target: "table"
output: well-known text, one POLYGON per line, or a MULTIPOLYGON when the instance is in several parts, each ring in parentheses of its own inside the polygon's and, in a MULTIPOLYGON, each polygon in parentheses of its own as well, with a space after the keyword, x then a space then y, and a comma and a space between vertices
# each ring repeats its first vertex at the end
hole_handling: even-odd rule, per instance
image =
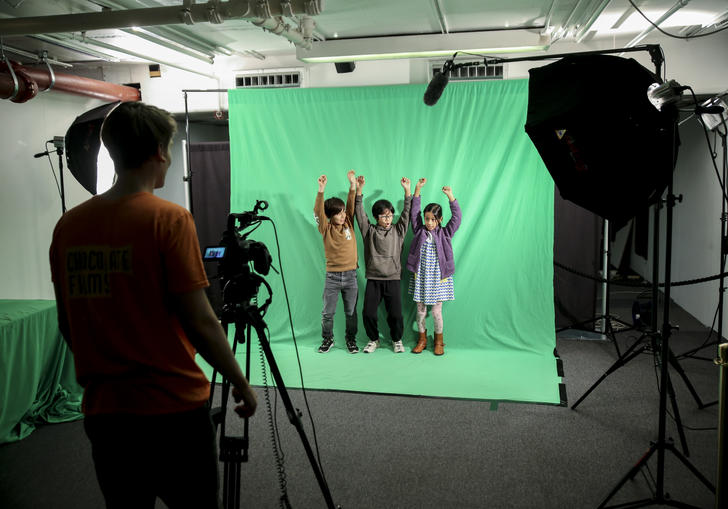
POLYGON ((58 327, 55 300, 0 300, 0 443, 17 441, 27 437, 39 423, 65 422, 82 418, 81 405, 83 390, 76 381, 72 354, 62 337, 58 327))

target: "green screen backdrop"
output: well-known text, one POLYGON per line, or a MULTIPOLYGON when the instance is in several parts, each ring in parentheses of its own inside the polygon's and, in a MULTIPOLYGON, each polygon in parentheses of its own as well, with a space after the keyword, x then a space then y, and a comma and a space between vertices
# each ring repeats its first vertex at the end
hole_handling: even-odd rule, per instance
MULTIPOLYGON (((275 221, 281 248, 278 256, 273 227, 266 222, 249 237, 267 244, 277 268, 282 263, 306 388, 482 399, 560 403, 556 364, 553 298, 553 181, 524 130, 528 95, 528 80, 450 83, 436 107, 423 105, 424 85, 288 89, 230 90, 231 212, 250 211, 258 198, 271 204, 265 214, 275 221), (409 352, 416 339, 415 305, 406 291, 411 275, 404 267, 412 234, 409 230, 403 253, 402 289, 407 353, 393 354, 383 308, 380 312, 381 347, 372 354, 348 354, 344 346, 343 302, 339 302, 335 324, 335 346, 328 354, 318 354, 325 264, 323 245, 312 213, 319 174, 329 176, 325 196, 347 197, 349 168, 366 177, 364 208, 371 217, 372 202, 383 197, 393 202, 396 215, 402 210, 404 192, 398 181, 405 175, 414 183, 420 176, 429 179, 422 191, 422 206, 435 201, 443 206, 445 222, 451 217, 442 187, 449 184, 463 211, 462 225, 453 238, 456 271, 454 276, 455 300, 443 304, 445 356, 435 357, 430 348, 418 356, 409 352)), ((273 303, 265 317, 276 359, 288 387, 301 386, 281 277, 272 271, 266 278, 273 289, 273 303)), ((359 347, 367 342, 360 316, 365 284, 362 238, 355 226, 359 249, 359 347)), ((251 382, 258 385, 260 373, 252 372, 251 382)), ((432 337, 433 325, 428 315, 428 336, 432 337)))

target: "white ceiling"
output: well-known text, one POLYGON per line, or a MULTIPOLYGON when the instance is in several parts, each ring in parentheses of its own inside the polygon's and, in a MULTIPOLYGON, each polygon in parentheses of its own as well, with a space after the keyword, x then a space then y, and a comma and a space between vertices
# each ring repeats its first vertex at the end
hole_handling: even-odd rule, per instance
MULTIPOLYGON (((323 12, 310 17, 315 21, 312 46, 338 44, 351 39, 383 40, 385 45, 401 40, 409 44, 414 40, 443 36, 447 39, 470 33, 473 38, 483 37, 522 38, 529 41, 540 36, 549 40, 552 50, 558 50, 558 44, 565 41, 585 43, 595 38, 635 37, 650 26, 626 0, 318 0, 323 12)), ((293 43, 242 19, 227 19, 220 25, 198 20, 193 25, 177 24, 146 27, 140 39, 130 28, 83 31, 83 26, 72 32, 56 33, 58 15, 97 13, 105 9, 113 11, 171 6, 183 7, 183 3, 204 4, 199 2, 176 0, 0 0, 0 35, 7 55, 14 60, 30 64, 41 51, 46 50, 50 58, 77 66, 107 60, 123 62, 195 62, 204 69, 213 60, 227 59, 226 53, 259 58, 296 52, 293 43), (19 35, 21 18, 50 16, 42 22, 45 34, 19 35), (149 41, 161 37, 170 46, 188 50, 184 53, 149 41)), ((639 9, 655 22, 672 8, 676 12, 660 23, 660 27, 676 35, 695 35, 728 26, 728 0, 633 0, 639 9)), ((302 16, 283 18, 295 32, 302 16)), ((271 7, 279 8, 280 0, 268 0, 271 7)), ((298 6, 308 0, 293 0, 298 6)))

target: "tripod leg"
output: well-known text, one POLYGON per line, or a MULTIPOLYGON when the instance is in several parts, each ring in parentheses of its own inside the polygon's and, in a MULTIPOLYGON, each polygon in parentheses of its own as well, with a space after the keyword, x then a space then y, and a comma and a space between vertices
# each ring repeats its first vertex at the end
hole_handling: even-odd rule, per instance
POLYGON ((674 417, 677 427, 681 445, 685 455, 689 457, 689 451, 686 438, 679 411, 679 408, 676 400, 674 388, 668 372, 667 379, 667 389, 674 415, 674 417))
POLYGON ((243 441, 237 437, 225 437, 225 442, 221 451, 221 458, 224 462, 223 477, 223 505, 224 509, 238 509, 240 505, 240 481, 242 457, 243 441))
POLYGON ((690 463, 688 459, 684 456, 671 444, 666 444, 665 449, 671 451, 683 464, 696 477, 713 493, 715 493, 715 487, 695 466, 690 463))
POLYGON ((625 353, 623 357, 618 358, 612 365, 572 406, 572 410, 576 408, 606 377, 628 362, 637 355, 641 353, 645 348, 644 344, 640 348, 633 352, 634 349, 640 344, 641 340, 637 340, 625 353))
POLYGON ((680 376, 683 380, 689 391, 693 397, 699 409, 703 409, 707 406, 702 401, 700 397, 684 371, 672 350, 670 348, 669 353, 669 360, 670 364, 680 376))
POLYGON ((328 485, 318 462, 314 454, 303 427, 300 417, 300 413, 294 408, 276 361, 274 357, 265 333, 266 325, 262 318, 257 314, 258 310, 252 308, 247 310, 252 325, 255 329, 259 340, 260 345, 265 355, 272 375, 276 383, 277 388, 291 424, 295 427, 301 439, 302 444, 306 453, 328 508, 333 509, 336 507, 333 501, 328 485))
POLYGON ((619 358, 621 357, 621 353, 612 324, 612 317, 608 315, 603 319, 606 320, 606 325, 605 330, 607 331, 607 335, 612 341, 615 347, 616 352, 619 358))
POLYGON ((600 509, 604 509, 609 500, 616 494, 627 481, 633 479, 642 466, 646 464, 646 463, 657 448, 657 444, 652 444, 648 450, 617 484, 597 508, 600 509))

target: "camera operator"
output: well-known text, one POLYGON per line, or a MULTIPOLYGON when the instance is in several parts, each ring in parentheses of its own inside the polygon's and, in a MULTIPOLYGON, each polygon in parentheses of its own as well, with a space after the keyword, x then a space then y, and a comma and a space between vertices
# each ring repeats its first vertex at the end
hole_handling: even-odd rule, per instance
POLYGON ((183 208, 154 196, 154 189, 162 187, 170 164, 170 149, 176 125, 170 113, 142 103, 122 103, 105 119, 101 136, 114 162, 118 179, 110 190, 70 210, 58 221, 49 253, 58 310, 59 328, 74 354, 78 382, 85 388, 83 403, 84 426, 91 443, 95 469, 107 507, 153 508, 158 496, 171 508, 218 508, 218 485, 215 434, 207 406, 211 385, 195 362, 195 349, 233 385, 233 397, 240 403, 234 410, 243 418, 254 414, 257 400, 233 355, 224 332, 204 293, 207 282, 191 213, 183 208))

